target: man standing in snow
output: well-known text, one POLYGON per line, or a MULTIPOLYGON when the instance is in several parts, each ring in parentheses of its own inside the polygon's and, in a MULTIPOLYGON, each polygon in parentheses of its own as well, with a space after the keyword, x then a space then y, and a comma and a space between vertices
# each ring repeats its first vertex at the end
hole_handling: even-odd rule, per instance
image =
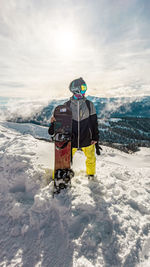
MULTIPOLYGON (((78 149, 79 149, 83 151, 86 157, 86 172, 89 178, 94 177, 96 168, 95 145, 98 142, 99 138, 98 125, 96 111, 94 106, 93 103, 85 98, 85 93, 87 89, 87 86, 85 82, 82 78, 78 78, 80 79, 73 80, 70 84, 69 89, 73 94, 69 101, 68 100, 65 104, 71 108, 72 112, 72 132, 73 136, 72 141, 72 154, 73 156, 78 149)), ((53 135, 54 131, 54 123, 55 119, 53 116, 51 119, 51 124, 49 130, 49 134, 53 135)), ((97 147, 97 152, 98 150, 98 145, 97 147)))

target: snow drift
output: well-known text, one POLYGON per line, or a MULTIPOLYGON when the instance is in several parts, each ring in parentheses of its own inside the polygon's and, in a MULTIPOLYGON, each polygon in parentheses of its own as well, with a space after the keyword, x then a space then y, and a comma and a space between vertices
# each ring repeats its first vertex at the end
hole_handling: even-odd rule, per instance
POLYGON ((138 152, 134 154, 126 154, 122 152, 108 147, 104 147, 101 156, 97 157, 97 178, 93 181, 89 181, 85 175, 85 160, 84 156, 81 152, 77 152, 74 157, 73 168, 75 171, 75 176, 72 180, 72 187, 63 191, 53 199, 52 194, 53 183, 51 180, 53 165, 53 144, 39 140, 28 134, 21 135, 21 132, 7 128, 0 124, 0 266, 15 266, 74 267, 96 267, 105 266, 109 267, 150 266, 150 260, 150 152, 150 148, 143 148, 138 152))

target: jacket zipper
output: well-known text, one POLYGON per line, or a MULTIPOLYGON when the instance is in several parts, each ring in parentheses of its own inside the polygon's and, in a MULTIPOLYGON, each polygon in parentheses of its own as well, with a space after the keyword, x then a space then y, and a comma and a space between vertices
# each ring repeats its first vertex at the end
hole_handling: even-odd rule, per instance
POLYGON ((80 128, 79 125, 80 127, 79 121, 80 117, 79 114, 80 116, 79 111, 79 100, 78 103, 78 150, 80 148, 79 144, 80 146, 80 128))

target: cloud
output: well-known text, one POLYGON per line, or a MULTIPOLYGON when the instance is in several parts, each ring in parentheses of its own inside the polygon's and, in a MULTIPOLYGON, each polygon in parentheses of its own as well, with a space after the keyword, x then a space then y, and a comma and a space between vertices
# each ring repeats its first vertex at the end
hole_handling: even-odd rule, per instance
POLYGON ((39 96, 44 95, 48 97, 65 97, 69 95, 68 86, 70 81, 77 77, 82 76, 87 82, 90 94, 109 96, 110 92, 116 96, 121 92, 117 89, 132 94, 147 94, 150 81, 148 70, 150 69, 150 53, 149 46, 150 42, 149 29, 149 17, 147 9, 149 5, 145 0, 141 1, 137 0, 128 1, 116 0, 94 0, 96 1, 86 0, 78 1, 75 6, 73 0, 52 1, 44 0, 7 0, 9 1, 0 0, 0 95, 20 96, 39 96), (61 38, 58 37, 60 32, 70 31, 75 37, 77 41, 74 50, 70 53, 66 50, 61 51, 61 38), (137 78, 139 86, 136 89, 136 84, 137 78))
POLYGON ((4 83, 0 83, 0 86, 3 87, 8 87, 8 88, 12 87, 17 88, 24 87, 25 85, 20 83, 6 82, 4 83))

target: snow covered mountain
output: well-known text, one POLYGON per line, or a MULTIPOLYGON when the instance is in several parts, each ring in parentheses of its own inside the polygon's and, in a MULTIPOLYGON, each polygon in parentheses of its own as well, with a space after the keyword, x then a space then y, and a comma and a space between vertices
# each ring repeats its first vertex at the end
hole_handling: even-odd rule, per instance
MULTIPOLYGON (((88 96, 87 98, 93 101, 98 115, 99 123, 100 143, 104 145, 116 147, 127 152, 130 151, 137 151, 139 146, 143 146, 150 147, 150 98, 149 96, 141 98, 101 98, 88 96)), ((19 130, 25 133, 30 132, 33 136, 48 139, 47 130, 43 134, 43 128, 38 127, 38 125, 48 127, 50 122, 50 118, 54 109, 57 105, 62 104, 67 100, 65 99, 57 100, 53 100, 48 103, 47 104, 47 100, 44 104, 42 101, 27 101, 23 100, 17 101, 16 99, 16 105, 9 100, 7 103, 6 99, 2 99, 1 101, 3 108, 0 113, 2 118, 9 123, 8 127, 11 127, 19 130), (14 122, 21 123, 25 123, 23 131, 21 126, 14 124, 14 122)))
MULTIPOLYGON (((87 99, 91 100, 95 105, 98 116, 99 119, 118 118, 128 118, 126 117, 135 118, 150 118, 150 96, 139 98, 103 98, 88 96, 87 99)), ((56 100, 52 100, 45 104, 39 101, 26 101, 22 100, 18 101, 16 99, 16 109, 13 105, 14 101, 8 100, 4 99, 0 99, 1 105, 0 107, 4 106, 5 102, 5 112, 3 112, 3 116, 8 120, 17 122, 21 122, 32 123, 44 126, 49 126, 49 120, 55 107, 60 104, 63 104, 67 99, 56 100), (25 112, 29 110, 31 112, 25 112)))
MULTIPOLYGON (((73 161, 73 168, 75 171, 75 176, 72 180, 72 187, 65 190, 53 198, 52 193, 53 184, 50 179, 53 167, 53 144, 48 142, 37 140, 30 134, 31 128, 27 124, 11 124, 20 126, 14 131, 9 123, 0 122, 0 267, 7 267, 17 266, 40 267, 122 267, 146 267, 150 266, 150 148, 142 148, 137 152, 133 154, 128 154, 112 148, 104 146, 101 154, 97 159, 97 178, 93 181, 89 181, 85 175, 85 159, 83 154, 79 150, 75 155, 73 161), (30 131, 23 134, 21 132, 21 126, 23 133, 25 125, 27 125, 30 131)), ((43 129, 43 134, 47 128, 40 126, 35 131, 43 129)))

